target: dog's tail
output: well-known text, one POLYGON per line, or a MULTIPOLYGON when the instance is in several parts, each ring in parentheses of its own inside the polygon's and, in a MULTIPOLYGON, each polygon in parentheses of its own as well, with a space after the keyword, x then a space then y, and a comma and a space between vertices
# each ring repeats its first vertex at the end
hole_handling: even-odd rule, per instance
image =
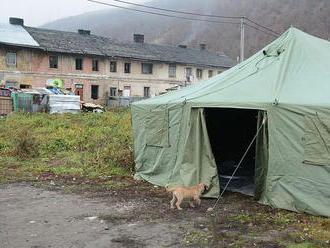
POLYGON ((166 184, 165 187, 166 191, 171 192, 173 191, 173 187, 168 184, 166 184))

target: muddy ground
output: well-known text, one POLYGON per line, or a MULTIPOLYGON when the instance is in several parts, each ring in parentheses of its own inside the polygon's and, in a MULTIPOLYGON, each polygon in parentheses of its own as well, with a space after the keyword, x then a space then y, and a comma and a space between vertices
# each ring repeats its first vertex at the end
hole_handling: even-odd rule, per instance
POLYGON ((308 239, 296 225, 306 220, 306 216, 285 211, 279 211, 259 204, 249 197, 234 193, 226 193, 217 210, 215 216, 206 213, 206 209, 215 202, 211 199, 203 199, 200 207, 193 209, 186 204, 183 211, 169 209, 170 196, 161 188, 144 183, 136 183, 132 180, 119 179, 115 183, 101 184, 88 184, 75 181, 71 184, 48 180, 41 182, 25 182, 0 185, 0 248, 11 248, 76 247, 114 248, 121 247, 260 247, 267 248, 288 247, 292 248, 307 247, 327 247, 328 243, 308 239))

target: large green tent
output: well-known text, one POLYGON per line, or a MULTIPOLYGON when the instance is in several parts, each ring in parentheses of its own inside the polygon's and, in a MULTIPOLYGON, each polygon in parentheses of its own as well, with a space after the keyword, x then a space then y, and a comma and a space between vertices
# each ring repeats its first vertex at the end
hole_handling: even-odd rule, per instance
POLYGON ((166 184, 190 186, 201 182, 209 184, 210 188, 205 197, 217 197, 219 193, 218 173, 224 165, 229 154, 240 157, 260 126, 260 131, 250 160, 254 162, 254 196, 261 203, 298 212, 306 212, 317 215, 330 216, 330 42, 309 35, 295 28, 290 28, 287 32, 262 50, 242 63, 208 80, 165 95, 134 103, 131 109, 132 115, 136 171, 135 177, 162 186, 166 184), (260 125, 265 117, 266 125, 260 125))

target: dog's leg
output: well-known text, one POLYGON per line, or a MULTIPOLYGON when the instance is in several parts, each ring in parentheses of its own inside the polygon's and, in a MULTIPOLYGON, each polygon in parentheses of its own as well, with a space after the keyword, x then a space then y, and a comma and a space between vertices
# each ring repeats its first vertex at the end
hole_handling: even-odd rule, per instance
POLYGON ((174 194, 173 193, 173 197, 171 201, 170 202, 170 208, 173 209, 175 208, 174 204, 176 200, 176 198, 174 194))
POLYGON ((199 197, 195 197, 194 199, 199 206, 201 203, 201 201, 199 197))
POLYGON ((177 200, 176 205, 178 210, 182 210, 182 208, 180 206, 181 202, 182 204, 182 199, 177 197, 177 200))
POLYGON ((192 199, 191 201, 190 199, 189 204, 193 209, 195 206, 195 204, 194 206, 192 199))

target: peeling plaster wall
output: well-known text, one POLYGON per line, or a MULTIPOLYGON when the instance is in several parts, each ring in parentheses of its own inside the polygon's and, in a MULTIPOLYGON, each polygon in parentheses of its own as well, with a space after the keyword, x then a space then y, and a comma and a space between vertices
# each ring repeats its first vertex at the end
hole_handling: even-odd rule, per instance
MULTIPOLYGON (((85 57, 63 54, 48 53, 37 50, 17 48, 8 48, 0 47, 0 80, 6 80, 15 81, 19 84, 31 85, 31 87, 45 87, 46 80, 57 78, 63 80, 65 87, 74 90, 76 84, 83 84, 83 100, 91 102, 105 103, 109 94, 110 86, 123 90, 125 86, 131 86, 131 96, 143 96, 144 91, 144 87, 150 87, 150 93, 152 97, 166 91, 164 90, 184 82, 186 78, 185 73, 185 68, 190 67, 195 78, 194 83, 199 82, 196 78, 196 71, 197 67, 193 66, 177 64, 176 73, 176 78, 169 78, 168 73, 169 65, 165 63, 147 62, 138 61, 120 58, 116 59, 112 59, 112 61, 117 61, 117 72, 110 72, 110 59, 100 58, 93 58, 99 60, 99 71, 92 71, 92 57, 85 57), (6 62, 6 52, 15 52, 17 55, 17 66, 8 66, 6 62), (142 63, 153 63, 153 74, 141 74, 142 63), (58 55, 58 68, 56 69, 49 67, 49 55, 58 55), (99 99, 95 100, 91 99, 91 85, 99 85, 99 99), (75 65, 75 58, 83 58, 83 70, 76 70, 75 65), (124 73, 124 63, 131 63, 131 73, 124 73)), ((216 68, 198 67, 203 69, 203 76, 200 80, 208 78, 208 70, 212 69, 215 76, 219 70, 224 72, 225 68, 216 68)))

